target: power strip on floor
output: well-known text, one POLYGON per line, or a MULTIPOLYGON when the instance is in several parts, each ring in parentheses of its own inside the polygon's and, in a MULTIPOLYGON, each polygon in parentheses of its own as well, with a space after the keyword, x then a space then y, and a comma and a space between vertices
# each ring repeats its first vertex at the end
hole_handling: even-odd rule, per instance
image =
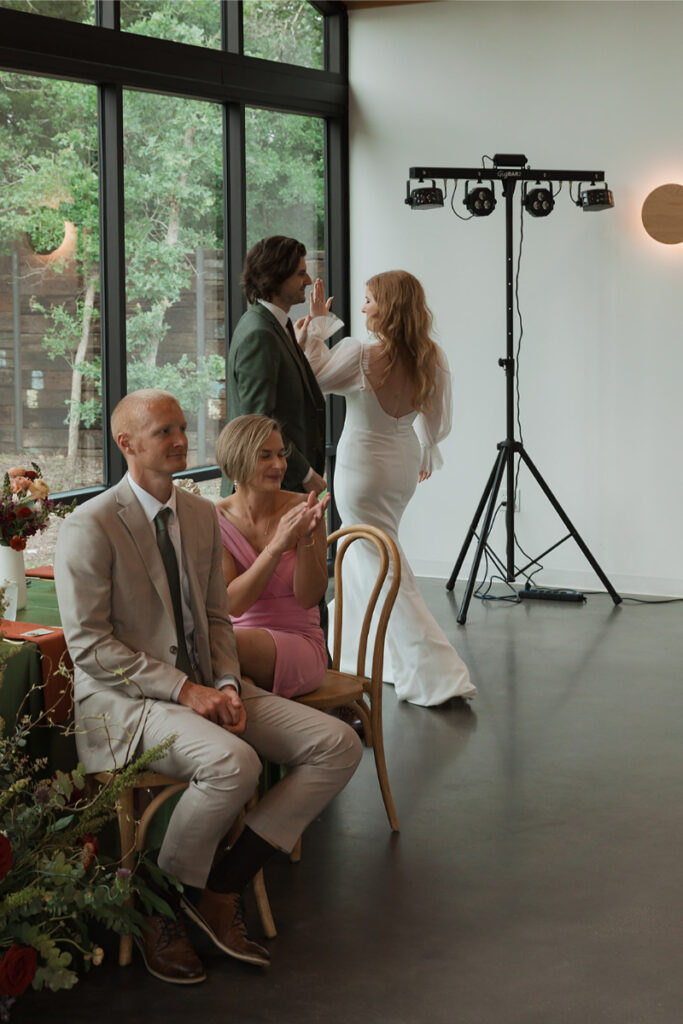
POLYGON ((584 594, 575 590, 565 590, 545 588, 531 588, 519 590, 519 595, 520 599, 529 600, 553 600, 569 602, 585 602, 586 598, 584 594))

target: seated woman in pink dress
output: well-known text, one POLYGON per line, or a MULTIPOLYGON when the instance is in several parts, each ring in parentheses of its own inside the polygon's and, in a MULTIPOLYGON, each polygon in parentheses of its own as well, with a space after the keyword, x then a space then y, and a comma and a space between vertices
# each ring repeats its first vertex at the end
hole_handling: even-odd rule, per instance
POLYGON ((277 422, 263 415, 245 415, 228 422, 216 442, 216 461, 226 476, 235 482, 235 493, 216 504, 223 545, 223 566, 241 670, 258 685, 286 698, 313 691, 322 681, 327 669, 327 652, 317 607, 328 585, 324 511, 329 501, 329 495, 320 502, 315 494, 304 495, 280 490, 286 467, 286 450, 277 422))

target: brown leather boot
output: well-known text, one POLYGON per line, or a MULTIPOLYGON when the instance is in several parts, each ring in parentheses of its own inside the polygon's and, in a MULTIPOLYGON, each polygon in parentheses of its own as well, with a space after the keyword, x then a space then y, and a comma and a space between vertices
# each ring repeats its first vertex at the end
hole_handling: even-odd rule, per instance
POLYGON ((180 918, 174 920, 162 914, 147 917, 141 938, 136 936, 135 940, 141 952, 148 972, 160 980, 176 984, 194 984, 206 980, 206 973, 191 944, 183 922, 180 918))
POLYGON ((198 910, 186 897, 181 897, 181 904, 186 914, 209 935, 216 946, 227 954, 237 959, 266 967, 271 963, 268 951, 248 938, 240 894, 235 892, 227 893, 216 893, 204 888, 198 910))

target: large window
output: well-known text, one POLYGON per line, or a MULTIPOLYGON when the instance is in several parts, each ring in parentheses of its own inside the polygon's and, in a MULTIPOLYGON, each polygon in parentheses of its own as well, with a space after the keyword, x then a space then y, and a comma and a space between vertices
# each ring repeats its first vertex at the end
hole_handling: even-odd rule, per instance
POLYGON ((121 0, 120 8, 121 28, 132 33, 208 47, 221 48, 221 21, 219 0, 173 0, 173 3, 161 3, 157 0, 121 0))
MULTIPOLYGON (((282 234, 295 237, 306 246, 308 271, 312 278, 325 278, 324 223, 324 122, 320 119, 251 108, 246 111, 246 151, 247 247, 267 235, 282 234)), ((295 307, 291 314, 294 318, 305 313, 305 308, 295 307)))
POLYGON ((40 462, 54 491, 72 490, 103 483, 102 442, 97 98, 94 86, 0 72, 0 392, 3 412, 0 421, 0 469, 32 460, 40 462))
POLYGON ((324 65, 324 18, 305 0, 244 0, 244 51, 247 55, 311 68, 322 69, 324 65))
POLYGON ((95 8, 91 0, 0 0, 0 7, 32 14, 36 14, 93 25, 95 21, 95 8))
POLYGON ((216 436, 224 424, 225 332, 222 178, 222 121, 220 108, 212 104, 141 92, 125 92, 123 105, 125 194, 127 382, 129 391, 144 387, 161 387, 177 396, 188 418, 189 467, 212 465, 216 436))
POLYGON ((347 80, 344 64, 346 14, 333 0, 244 0, 120 0, 0 0, 0 36, 4 63, 0 73, 0 467, 39 460, 54 490, 83 497, 118 480, 125 465, 106 428, 113 406, 128 390, 157 385, 176 392, 189 417, 191 449, 188 471, 204 486, 218 476, 212 448, 225 419, 225 363, 230 335, 245 306, 238 280, 246 247, 265 234, 284 233, 301 239, 308 249, 311 274, 325 276, 340 315, 344 316, 347 250, 345 205, 347 80))

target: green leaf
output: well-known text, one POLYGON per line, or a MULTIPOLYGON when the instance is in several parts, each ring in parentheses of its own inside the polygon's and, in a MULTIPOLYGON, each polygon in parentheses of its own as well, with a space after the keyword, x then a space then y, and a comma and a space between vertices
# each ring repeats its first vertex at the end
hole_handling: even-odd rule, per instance
POLYGON ((59 819, 50 826, 49 831, 52 832, 57 832, 62 830, 68 827, 74 820, 75 815, 71 814, 71 815, 66 816, 59 819))

